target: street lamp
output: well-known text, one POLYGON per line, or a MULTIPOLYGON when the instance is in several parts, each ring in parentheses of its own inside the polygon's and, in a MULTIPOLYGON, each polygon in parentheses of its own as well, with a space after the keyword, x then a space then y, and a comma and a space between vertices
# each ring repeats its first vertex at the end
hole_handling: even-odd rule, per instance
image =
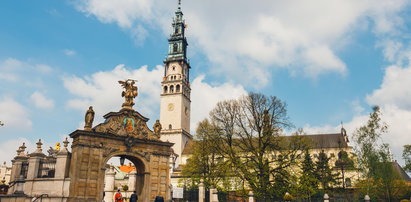
POLYGON ((123 166, 124 165, 125 157, 124 156, 120 156, 120 165, 123 166))

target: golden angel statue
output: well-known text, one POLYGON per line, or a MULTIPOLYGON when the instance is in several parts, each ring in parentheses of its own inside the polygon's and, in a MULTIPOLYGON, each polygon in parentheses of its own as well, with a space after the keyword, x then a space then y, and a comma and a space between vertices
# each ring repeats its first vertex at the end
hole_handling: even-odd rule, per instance
POLYGON ((134 85, 137 80, 127 79, 129 80, 123 81, 118 81, 122 86, 125 90, 122 93, 122 97, 125 97, 125 101, 122 105, 123 108, 126 109, 132 109, 132 107, 135 103, 134 104, 134 99, 138 94, 138 88, 135 86, 134 85))

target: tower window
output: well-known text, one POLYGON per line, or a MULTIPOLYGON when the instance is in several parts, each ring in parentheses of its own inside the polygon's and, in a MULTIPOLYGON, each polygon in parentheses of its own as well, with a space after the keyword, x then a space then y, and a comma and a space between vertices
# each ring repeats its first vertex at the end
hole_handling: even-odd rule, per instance
POLYGON ((174 71, 175 70, 175 66, 172 66, 172 70, 174 71))
POLYGON ((172 84, 170 87, 170 93, 174 93, 174 86, 172 84))
POLYGON ((162 93, 167 93, 168 89, 168 87, 166 86, 164 86, 164 92, 162 93))
POLYGON ((172 125, 170 123, 169 125, 169 130, 173 129, 172 128, 172 125))
POLYGON ((178 51, 178 47, 177 43, 174 43, 173 46, 173 52, 177 52, 178 51))
POLYGON ((180 85, 176 85, 176 91, 177 93, 180 92, 180 85))

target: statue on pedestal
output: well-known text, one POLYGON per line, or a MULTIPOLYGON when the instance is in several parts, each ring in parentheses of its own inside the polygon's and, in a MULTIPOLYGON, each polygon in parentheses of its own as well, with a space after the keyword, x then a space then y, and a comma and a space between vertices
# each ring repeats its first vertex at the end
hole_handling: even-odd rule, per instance
POLYGON ((154 131, 154 135, 158 138, 160 138, 160 134, 162 127, 160 122, 158 121, 160 120, 156 120, 155 124, 153 126, 154 131))
POLYGON ((92 107, 93 106, 90 106, 85 115, 85 123, 84 130, 86 130, 90 131, 92 128, 93 121, 94 119, 94 115, 95 113, 92 107))
POLYGON ((138 94, 138 88, 135 86, 134 85, 136 81, 136 80, 129 79, 125 81, 118 81, 122 86, 125 90, 122 93, 122 97, 125 97, 125 101, 122 105, 123 109, 132 109, 132 107, 135 103, 134 104, 134 99, 138 94))

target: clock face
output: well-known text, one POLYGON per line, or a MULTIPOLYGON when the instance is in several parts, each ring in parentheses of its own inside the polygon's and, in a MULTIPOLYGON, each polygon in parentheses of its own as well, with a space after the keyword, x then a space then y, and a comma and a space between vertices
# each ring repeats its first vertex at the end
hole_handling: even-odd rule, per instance
POLYGON ((169 105, 168 103, 168 109, 169 111, 173 111, 174 110, 174 106, 171 102, 169 105))

